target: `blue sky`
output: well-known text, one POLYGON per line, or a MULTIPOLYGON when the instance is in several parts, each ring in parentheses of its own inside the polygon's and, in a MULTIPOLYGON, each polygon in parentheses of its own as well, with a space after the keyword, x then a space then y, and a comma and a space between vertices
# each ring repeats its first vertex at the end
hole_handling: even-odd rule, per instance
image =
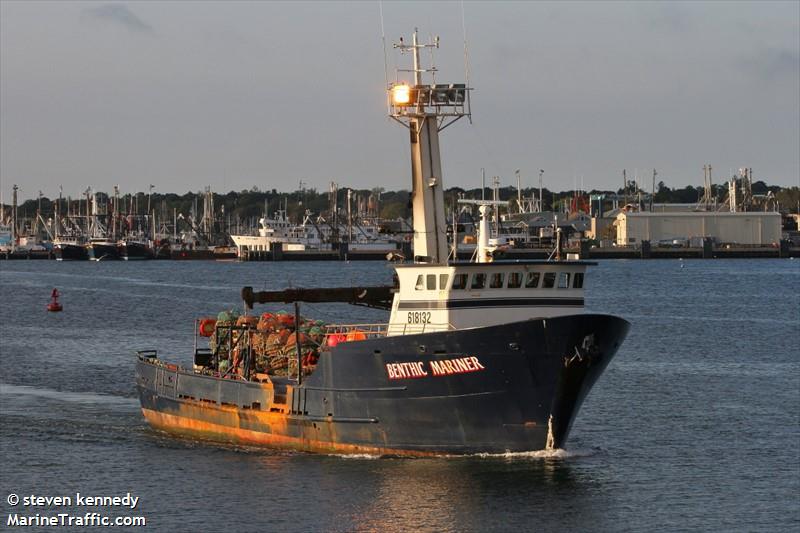
MULTIPOLYGON (((332 179, 344 187, 402 189, 411 186, 406 132, 386 117, 380 7, 378 2, 1 2, 0 7, 0 182, 6 199, 14 182, 20 185, 23 198, 57 195, 59 184, 73 197, 88 187, 109 190, 117 183, 123 192, 145 191, 150 183, 159 191, 183 193, 210 185, 217 193, 248 188, 295 190, 301 181, 324 191, 332 179)), ((670 187, 702 184, 703 164, 712 163, 716 183, 741 166, 753 167, 755 178, 782 185, 798 185, 800 170, 800 2, 464 2, 463 7, 473 99, 473 125, 463 121, 442 133, 444 186, 478 187, 482 168, 506 185, 515 184, 514 171, 520 168, 524 185, 538 184, 538 169, 545 169, 545 186, 557 190, 620 187, 622 168, 648 185, 653 167, 670 187)), ((383 20, 388 45, 419 27, 422 36, 440 35, 442 47, 435 56, 440 81, 461 82, 464 78, 462 11, 460 2, 382 2, 383 20)), ((389 49, 389 70, 405 63, 389 49)))

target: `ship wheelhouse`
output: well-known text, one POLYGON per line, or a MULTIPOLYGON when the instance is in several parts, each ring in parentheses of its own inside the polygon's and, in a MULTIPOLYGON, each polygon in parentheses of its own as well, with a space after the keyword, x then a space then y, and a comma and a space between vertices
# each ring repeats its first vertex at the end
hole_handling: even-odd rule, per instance
POLYGON ((536 318, 546 318, 583 312, 584 300, 583 287, 586 267, 595 263, 580 261, 497 261, 489 263, 410 264, 395 266, 400 286, 393 300, 387 335, 392 335, 459 329, 500 324, 536 318))

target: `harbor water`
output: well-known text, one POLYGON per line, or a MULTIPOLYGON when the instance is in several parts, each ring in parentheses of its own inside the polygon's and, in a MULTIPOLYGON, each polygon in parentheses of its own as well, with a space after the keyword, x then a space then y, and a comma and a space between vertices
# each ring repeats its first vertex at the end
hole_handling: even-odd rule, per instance
MULTIPOLYGON (((134 391, 135 350, 157 349, 161 358, 191 365, 194 319, 238 306, 241 286, 277 290, 285 287, 391 283, 391 270, 383 263, 82 262, 20 261, 0 263, 0 516, 5 527, 11 513, 50 515, 98 511, 114 516, 145 516, 148 529, 159 531, 768 531, 800 531, 800 260, 700 260, 603 261, 590 269, 587 280, 587 310, 623 316, 633 324, 627 340, 583 405, 564 450, 513 455, 412 459, 327 456, 227 446, 170 437, 149 429, 142 417, 134 391), (10 505, 9 495, 66 496, 138 496, 136 509, 10 505), (62 293, 63 313, 49 313, 44 310, 54 286, 62 293)), ((334 322, 384 322, 382 311, 336 304, 303 305, 303 315, 334 322)))

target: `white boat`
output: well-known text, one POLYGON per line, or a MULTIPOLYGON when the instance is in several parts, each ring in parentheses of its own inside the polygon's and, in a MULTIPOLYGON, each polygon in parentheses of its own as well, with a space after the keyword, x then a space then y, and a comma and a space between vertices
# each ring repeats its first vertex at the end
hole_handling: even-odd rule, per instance
POLYGON ((265 216, 259 219, 259 226, 256 235, 240 234, 230 234, 237 249, 237 253, 240 257, 248 251, 267 252, 272 251, 275 244, 279 243, 283 246, 283 250, 302 251, 306 249, 306 244, 298 235, 295 227, 288 221, 285 211, 280 210, 275 213, 275 218, 269 218, 265 216))
POLYGON ((237 249, 237 254, 241 257, 247 252, 270 252, 280 242, 283 251, 301 252, 320 251, 330 251, 334 249, 333 242, 347 243, 348 252, 355 252, 383 254, 397 251, 399 247, 396 242, 380 237, 379 226, 373 223, 354 223, 348 226, 344 225, 332 226, 319 217, 316 221, 307 212, 302 224, 294 225, 288 221, 285 210, 278 210, 273 218, 262 217, 259 221, 259 227, 256 235, 238 234, 230 234, 237 249))

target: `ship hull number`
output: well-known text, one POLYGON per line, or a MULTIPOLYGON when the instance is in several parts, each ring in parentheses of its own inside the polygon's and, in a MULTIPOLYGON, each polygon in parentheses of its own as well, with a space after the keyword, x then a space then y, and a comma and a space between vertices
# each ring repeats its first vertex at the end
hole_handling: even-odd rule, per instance
POLYGON ((423 312, 408 312, 407 323, 410 324, 426 324, 431 323, 431 312, 421 311, 423 312))

